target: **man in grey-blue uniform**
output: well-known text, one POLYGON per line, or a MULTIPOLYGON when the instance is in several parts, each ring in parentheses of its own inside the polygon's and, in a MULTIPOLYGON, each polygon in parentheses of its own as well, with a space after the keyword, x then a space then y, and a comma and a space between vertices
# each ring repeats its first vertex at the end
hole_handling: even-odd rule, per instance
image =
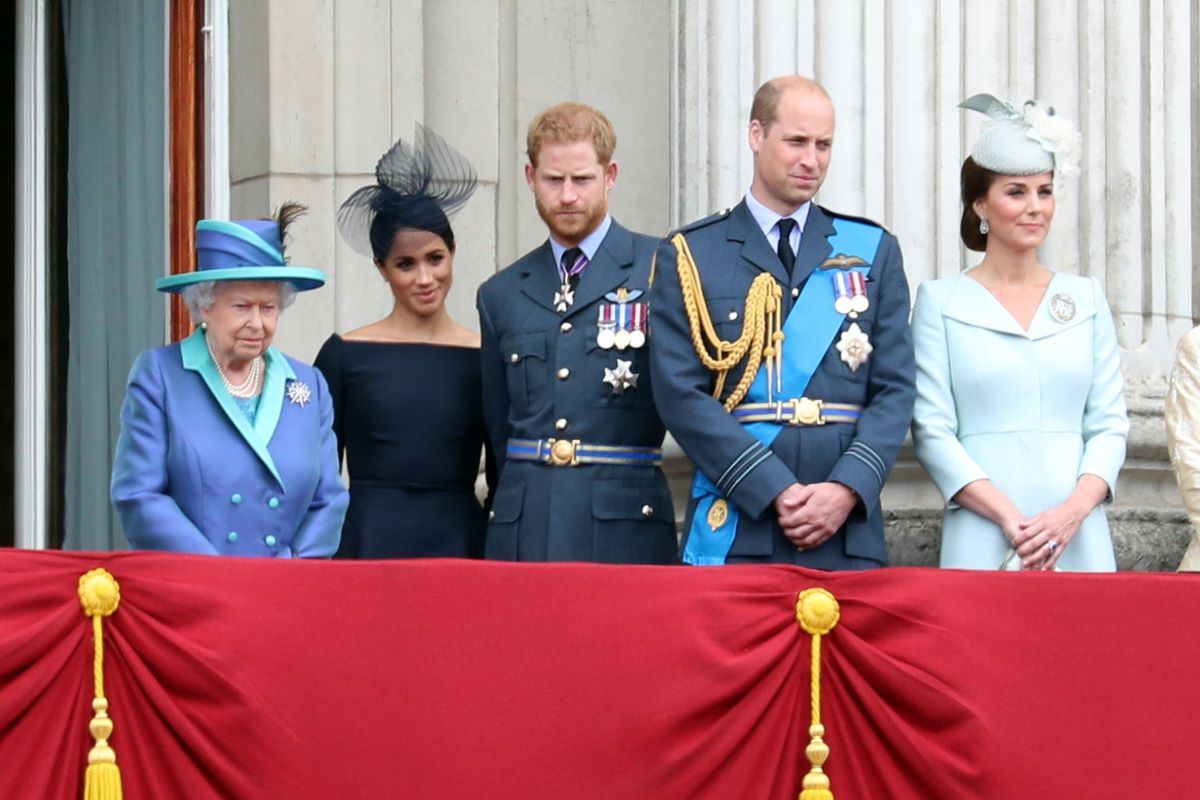
POLYGON ((619 563, 671 563, 677 561, 674 517, 667 482, 660 468, 665 430, 656 412, 649 375, 647 293, 656 239, 626 230, 607 214, 607 197, 617 177, 615 130, 598 110, 579 103, 562 103, 543 112, 531 123, 527 138, 528 162, 525 173, 540 215, 549 228, 550 239, 481 285, 477 299, 481 328, 485 422, 501 469, 487 534, 486 558, 526 561, 589 561, 619 563))
POLYGON ((746 198, 732 210, 685 227, 660 246, 651 300, 655 340, 652 363, 654 389, 664 423, 698 467, 685 521, 683 561, 694 564, 781 562, 826 569, 871 568, 887 562, 879 495, 910 424, 914 399, 914 360, 909 324, 909 292, 895 237, 872 222, 829 212, 811 201, 827 173, 835 128, 832 102, 823 88, 809 79, 791 75, 767 82, 755 93, 748 139, 754 155, 754 178, 746 198))

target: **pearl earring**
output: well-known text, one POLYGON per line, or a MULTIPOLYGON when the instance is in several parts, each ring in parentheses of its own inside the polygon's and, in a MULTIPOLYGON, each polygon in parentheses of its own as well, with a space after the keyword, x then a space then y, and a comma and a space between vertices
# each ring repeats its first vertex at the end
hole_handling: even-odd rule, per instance
POLYGON ((989 234, 990 227, 988 222, 986 218, 981 218, 979 225, 979 230, 980 234, 985 235, 989 234))
POLYGON ((202 322, 200 325, 200 329, 203 331, 207 331, 208 327, 208 326, 207 322, 202 322))

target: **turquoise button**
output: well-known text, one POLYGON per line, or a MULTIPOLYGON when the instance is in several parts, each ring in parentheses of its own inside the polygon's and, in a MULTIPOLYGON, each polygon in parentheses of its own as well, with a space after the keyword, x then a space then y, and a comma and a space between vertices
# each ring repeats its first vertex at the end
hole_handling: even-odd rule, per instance
POLYGON ((229 532, 227 535, 227 540, 231 543, 236 543, 238 540, 238 532, 229 532))
POLYGON ((270 547, 274 547, 277 542, 275 535, 267 535, 264 540, 266 545, 270 547))
POLYGON ((231 504, 236 505, 242 503, 242 496, 238 493, 234 493, 230 498, 231 504))
POLYGON ((277 497, 271 497, 268 501, 269 508, 274 509, 278 508, 280 503, 277 497))

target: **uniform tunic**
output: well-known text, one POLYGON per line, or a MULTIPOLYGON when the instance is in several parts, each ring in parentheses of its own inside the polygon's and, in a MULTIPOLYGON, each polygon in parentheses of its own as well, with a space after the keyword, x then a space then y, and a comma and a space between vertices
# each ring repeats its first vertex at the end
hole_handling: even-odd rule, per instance
MULTIPOLYGON (((998 569, 1011 547, 996 524, 950 501, 956 493, 973 480, 988 479, 1028 517, 1065 502, 1084 473, 1099 476, 1113 489, 1124 457, 1128 424, 1113 320, 1098 281, 1084 277, 1055 274, 1027 331, 1022 329, 1008 312, 977 280, 965 274, 921 284, 918 291, 913 321, 918 371, 918 393, 913 428, 917 456, 947 501, 942 531, 941 564, 947 567, 998 569)), ((1058 559, 1060 570, 1113 571, 1115 566, 1111 537, 1103 509, 1099 506, 1086 517, 1074 539, 1058 559)))
MULTIPOLYGON (((783 562, 828 569, 863 568, 885 564, 886 554, 879 494, 910 424, 914 391, 908 289, 899 247, 891 234, 881 230, 876 252, 865 254, 870 268, 865 284, 870 307, 854 321, 847 317, 834 334, 807 387, 795 391, 811 399, 863 406, 858 423, 783 427, 767 449, 712 397, 715 376, 706 369, 695 351, 682 298, 674 246, 665 241, 659 251, 652 299, 655 346, 652 353, 655 396, 667 427, 696 465, 740 511, 728 562, 783 562), (782 533, 773 505, 774 498, 791 484, 836 481, 854 490, 859 501, 841 529, 819 547, 800 553, 782 533), (855 323, 875 348, 865 363, 855 370, 842 359, 835 343, 855 323)), ((742 333, 744 301, 752 281, 766 271, 782 286, 782 313, 787 319, 807 280, 831 280, 831 270, 822 269, 832 253, 835 214, 814 204, 810 209, 790 277, 743 201, 730 211, 701 221, 682 229, 696 263, 709 313, 722 340, 733 341, 742 333)), ((697 502, 694 497, 689 505, 685 536, 691 528, 697 502)), ((736 385, 741 369, 730 374, 726 386, 736 385)))
MULTIPOLYGON (((587 561, 621 563, 669 563, 675 560, 676 538, 671 500, 665 477, 657 466, 585 465, 563 467, 505 459, 507 439, 568 438, 585 444, 660 447, 666 434, 657 414, 649 374, 649 343, 641 348, 605 349, 598 344, 598 314, 606 295, 620 289, 646 292, 656 239, 626 230, 614 221, 574 290, 574 302, 565 313, 555 310, 554 297, 561 284, 549 240, 485 282, 478 291, 485 418, 500 470, 486 542, 487 558, 526 561, 587 561), (618 361, 628 361, 638 383, 618 394, 604 379, 606 369, 618 369, 618 361)), ((646 302, 645 294, 633 302, 646 302)))

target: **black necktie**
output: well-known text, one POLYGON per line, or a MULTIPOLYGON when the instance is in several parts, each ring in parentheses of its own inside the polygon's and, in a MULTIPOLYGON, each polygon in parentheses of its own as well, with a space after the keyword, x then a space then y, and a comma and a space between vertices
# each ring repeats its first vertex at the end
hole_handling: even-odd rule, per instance
POLYGON ((778 255, 789 277, 792 275, 795 259, 795 255, 791 247, 790 238, 792 230, 797 224, 793 218, 781 218, 777 224, 779 231, 779 240, 777 248, 778 255))

